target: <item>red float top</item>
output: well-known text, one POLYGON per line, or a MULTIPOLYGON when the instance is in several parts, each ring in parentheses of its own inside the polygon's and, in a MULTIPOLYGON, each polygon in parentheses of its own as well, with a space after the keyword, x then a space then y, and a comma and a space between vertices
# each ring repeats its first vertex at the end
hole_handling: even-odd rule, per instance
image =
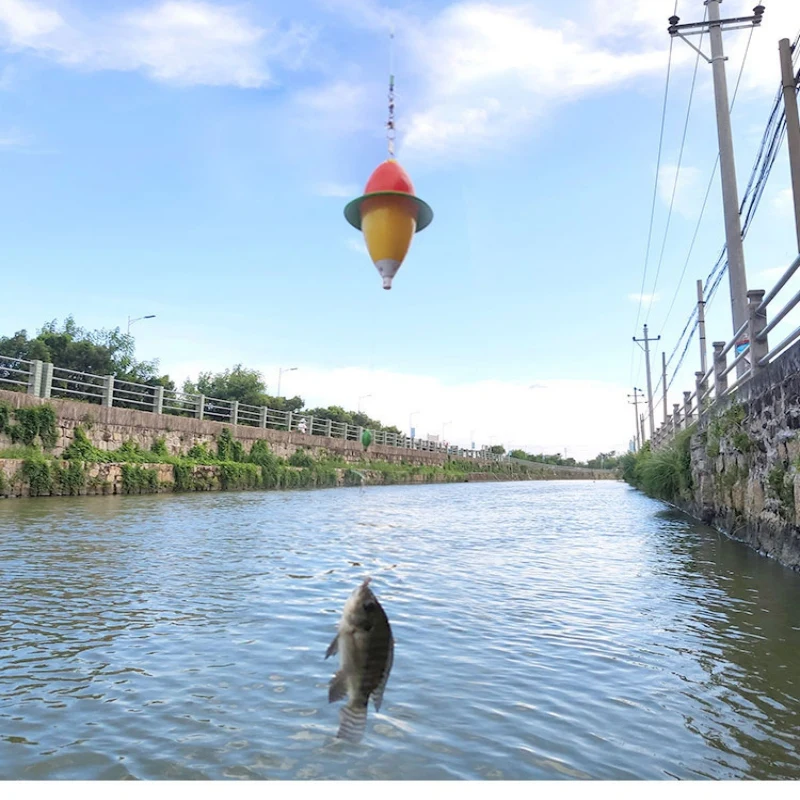
POLYGON ((365 195, 375 192, 392 191, 405 193, 414 196, 414 189, 410 178, 403 168, 395 160, 391 159, 380 164, 368 179, 364 192, 365 195))

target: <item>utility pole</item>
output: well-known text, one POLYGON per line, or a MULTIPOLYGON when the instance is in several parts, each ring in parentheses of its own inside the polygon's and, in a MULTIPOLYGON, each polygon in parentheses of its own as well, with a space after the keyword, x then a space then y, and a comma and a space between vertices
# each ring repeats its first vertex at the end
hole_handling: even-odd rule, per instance
POLYGON ((644 349, 646 360, 646 368, 647 388, 649 419, 650 435, 652 439, 655 430, 652 391, 651 375, 650 366, 650 360, 649 341, 660 341, 660 335, 655 338, 648 338, 648 327, 645 323, 643 327, 644 335, 644 339, 637 339, 633 336, 633 341, 637 343, 644 342, 644 349))
POLYGON ((779 41, 779 52, 781 67, 782 83, 786 122, 786 126, 794 206, 798 252, 800 252, 800 120, 798 116, 797 91, 798 78, 794 73, 792 61, 792 50, 789 39, 785 38, 779 41))
POLYGON ((644 413, 640 414, 640 418, 641 437, 642 445, 644 445, 645 436, 645 432, 644 413))
MULTIPOLYGON (((753 10, 754 16, 720 19, 720 7, 722 0, 706 0, 707 14, 708 19, 700 22, 680 24, 677 16, 670 17, 668 31, 671 36, 678 36, 685 41, 712 66, 720 160, 720 170, 732 312, 734 335, 747 323, 747 284, 744 259, 730 115, 722 37, 722 31, 760 25, 765 8, 758 4, 753 10), (711 54, 710 59, 689 41, 685 36, 705 33, 709 35, 711 54)), ((737 365, 738 375, 747 368, 743 360, 737 365)), ((746 339, 746 328, 741 340, 746 339)))
POLYGON ((701 364, 701 369, 704 375, 707 369, 705 321, 705 312, 704 308, 705 304, 703 292, 703 285, 702 280, 698 279, 697 284, 698 321, 701 364))
POLYGON ((666 376, 667 372, 666 363, 666 354, 662 350, 662 378, 663 400, 663 421, 665 425, 668 419, 667 404, 667 381, 666 376))
MULTIPOLYGON (((634 405, 635 411, 635 435, 636 449, 639 450, 644 441, 639 439, 639 427, 640 415, 638 411, 638 403, 641 395, 642 400, 644 393, 636 387, 634 387, 634 395, 628 395, 628 405, 634 405)), ((642 434, 643 432, 643 426, 642 428, 642 434)))

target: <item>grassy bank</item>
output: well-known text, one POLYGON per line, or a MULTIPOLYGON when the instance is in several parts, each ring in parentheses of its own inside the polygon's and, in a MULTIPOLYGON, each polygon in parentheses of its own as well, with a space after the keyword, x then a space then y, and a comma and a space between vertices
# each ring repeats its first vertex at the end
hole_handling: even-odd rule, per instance
POLYGON ((678 433, 670 443, 654 452, 650 448, 650 444, 646 443, 636 454, 628 453, 623 458, 621 466, 623 480, 652 497, 671 502, 692 500, 693 480, 691 468, 690 440, 696 429, 696 424, 687 429, 678 433))

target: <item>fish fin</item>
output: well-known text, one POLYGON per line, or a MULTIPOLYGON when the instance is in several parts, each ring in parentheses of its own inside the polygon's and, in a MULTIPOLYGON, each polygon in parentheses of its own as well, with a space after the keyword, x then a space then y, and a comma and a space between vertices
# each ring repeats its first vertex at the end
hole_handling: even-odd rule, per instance
POLYGON ((389 675, 393 662, 393 657, 394 643, 390 633, 390 637, 386 665, 383 673, 378 685, 372 694, 373 701, 376 712, 380 710, 384 692, 389 675))
POLYGON ((347 687, 343 671, 338 671, 331 680, 329 686, 329 703, 335 702, 339 700, 347 694, 347 687))
POLYGON ((325 657, 326 659, 331 656, 336 654, 338 651, 338 644, 339 636, 338 631, 335 637, 334 637, 327 650, 325 657))
POLYGON ((367 709, 366 704, 363 706, 356 706, 346 705, 340 711, 340 725, 336 737, 353 743, 357 743, 361 741, 366 728, 367 714, 367 709))

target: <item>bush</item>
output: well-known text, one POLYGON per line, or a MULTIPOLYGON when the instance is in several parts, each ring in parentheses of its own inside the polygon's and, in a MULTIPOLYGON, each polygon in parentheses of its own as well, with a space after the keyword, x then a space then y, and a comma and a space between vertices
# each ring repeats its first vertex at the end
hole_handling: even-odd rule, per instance
POLYGON ((91 444, 82 426, 79 425, 75 427, 73 434, 73 439, 63 452, 61 457, 65 460, 73 460, 93 463, 106 460, 106 454, 91 444))
POLYGON ((695 425, 677 434, 670 444, 654 452, 646 444, 632 459, 625 459, 623 463, 623 478, 649 495, 671 502, 680 499, 690 499, 693 488, 693 479, 691 469, 691 438, 696 429, 695 425))
POLYGON ((63 468, 58 462, 52 465, 54 483, 58 486, 62 494, 73 495, 79 495, 86 486, 87 482, 86 475, 83 464, 77 461, 73 461, 63 468))
POLYGON ((298 449, 288 458, 288 463, 292 466, 304 468, 311 468, 315 466, 316 462, 311 453, 304 449, 298 449))
POLYGON ((30 496, 45 496, 52 494, 53 484, 53 476, 51 470, 51 464, 49 460, 43 457, 24 459, 21 469, 23 479, 28 483, 30 496))
POLYGON ((3 427, 14 443, 20 442, 28 446, 33 446, 38 438, 43 448, 50 449, 55 446, 58 439, 57 420, 53 407, 47 404, 26 408, 20 408, 13 411, 17 423, 10 425, 8 421, 7 412, 3 427))
POLYGON ((124 494, 130 494, 153 493, 158 491, 159 486, 157 470, 138 466, 133 464, 126 463, 122 465, 122 486, 124 494))
POLYGON ((242 443, 234 439, 230 430, 226 428, 222 430, 217 438, 217 458, 221 461, 227 461, 242 462, 246 459, 242 443))
POLYGON ((261 470, 258 465, 229 461, 220 464, 219 471, 219 478, 221 487, 223 490, 260 488, 261 484, 261 470))

